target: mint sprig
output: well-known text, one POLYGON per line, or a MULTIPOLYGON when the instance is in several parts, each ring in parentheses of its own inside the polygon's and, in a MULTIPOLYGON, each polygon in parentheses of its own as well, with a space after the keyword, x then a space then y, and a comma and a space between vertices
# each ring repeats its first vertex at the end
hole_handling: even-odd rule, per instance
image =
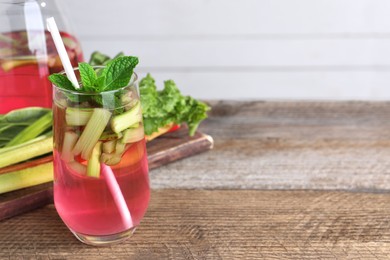
POLYGON ((95 71, 92 66, 87 63, 83 62, 81 63, 79 63, 79 70, 81 78, 82 86, 86 91, 93 91, 96 83, 97 77, 97 75, 95 71))
MULTIPOLYGON (((165 81, 163 90, 158 91, 153 77, 149 74, 139 82, 140 101, 142 105, 144 129, 146 134, 152 134, 168 124, 172 123, 177 124, 186 123, 189 128, 189 134, 193 135, 201 121, 205 119, 210 108, 207 104, 188 96, 183 96, 180 91, 172 80, 165 81)), ((133 70, 138 63, 138 58, 130 56, 125 56, 121 52, 112 59, 108 56, 99 52, 93 52, 89 64, 85 63, 79 63, 82 89, 74 89, 71 82, 63 75, 54 74, 49 77, 52 82, 59 87, 80 92, 90 92, 99 93, 103 91, 114 90, 126 86, 130 81, 133 70), (103 69, 95 70, 95 75, 91 70, 91 65, 107 66, 103 69)), ((115 114, 121 114, 123 110, 121 97, 123 92, 118 90, 113 97, 110 93, 93 96, 93 100, 85 100, 80 96, 67 94, 70 101, 80 103, 86 101, 115 109, 115 114)))
POLYGON ((104 90, 114 90, 126 86, 130 80, 133 73, 133 70, 138 63, 138 58, 130 56, 124 56, 114 59, 108 63, 106 68, 102 71, 102 76, 105 76, 105 81, 104 90))
POLYGON ((138 63, 138 58, 131 56, 123 56, 119 55, 115 59, 108 61, 104 59, 107 63, 107 66, 103 69, 96 72, 94 68, 90 64, 83 62, 79 64, 79 69, 81 81, 81 88, 77 90, 65 75, 56 73, 49 76, 49 80, 55 85, 60 88, 79 92, 98 93, 105 91, 107 91, 119 89, 128 85, 132 76, 134 69, 138 63))
POLYGON ((55 85, 61 88, 68 90, 74 91, 75 89, 75 88, 72 83, 65 75, 56 73, 49 76, 49 80, 55 85))

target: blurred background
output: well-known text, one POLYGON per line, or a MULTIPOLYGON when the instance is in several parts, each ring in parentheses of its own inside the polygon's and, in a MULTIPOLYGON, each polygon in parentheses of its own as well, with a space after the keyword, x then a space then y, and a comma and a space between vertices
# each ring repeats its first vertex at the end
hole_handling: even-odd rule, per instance
POLYGON ((120 51, 140 58, 139 72, 142 76, 149 72, 155 77, 160 85, 167 79, 174 79, 183 92, 198 98, 209 99, 276 99, 357 100, 390 100, 390 1, 382 0, 184 0, 119 0, 113 1, 67 0, 66 3, 72 11, 69 16, 73 29, 81 42, 86 59, 95 49, 113 56, 120 51))

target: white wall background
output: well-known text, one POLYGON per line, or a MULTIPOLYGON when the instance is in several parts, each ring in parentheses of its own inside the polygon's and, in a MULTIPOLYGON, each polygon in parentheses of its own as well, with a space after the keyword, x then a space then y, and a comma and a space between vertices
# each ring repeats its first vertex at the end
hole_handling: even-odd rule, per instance
POLYGON ((97 50, 113 55, 120 51, 139 57, 141 62, 138 69, 139 74, 152 73, 161 85, 164 79, 174 79, 185 94, 189 94, 199 98, 212 99, 360 99, 383 100, 390 99, 390 1, 386 0, 118 0, 114 1, 78 0, 67 0, 66 3, 73 12, 69 16, 87 57, 92 51, 97 50))

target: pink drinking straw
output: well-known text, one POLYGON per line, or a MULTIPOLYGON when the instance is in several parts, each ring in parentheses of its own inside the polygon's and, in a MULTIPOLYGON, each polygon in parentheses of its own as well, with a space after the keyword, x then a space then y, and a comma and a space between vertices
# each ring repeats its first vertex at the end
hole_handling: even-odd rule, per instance
MULTIPOLYGON (((132 228, 133 224, 132 218, 118 183, 111 168, 105 164, 101 164, 101 172, 111 193, 115 203, 120 213, 125 228, 132 228)), ((50 32, 61 60, 63 66, 67 76, 69 80, 73 83, 76 88, 80 88, 69 58, 55 21, 53 17, 51 17, 46 20, 47 24, 47 27, 50 32)))
POLYGON ((122 221, 126 229, 132 227, 133 223, 131 215, 118 183, 112 170, 111 167, 108 166, 104 164, 101 164, 101 173, 106 181, 108 187, 113 197, 115 203, 118 209, 122 219, 122 221))

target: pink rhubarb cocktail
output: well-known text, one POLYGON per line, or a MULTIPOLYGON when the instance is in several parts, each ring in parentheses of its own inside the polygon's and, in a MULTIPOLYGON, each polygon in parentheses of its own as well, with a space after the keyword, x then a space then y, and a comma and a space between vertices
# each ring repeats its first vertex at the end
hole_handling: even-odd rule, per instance
POLYGON ((81 93, 60 89, 54 86, 53 96, 54 126, 54 198, 55 206, 61 218, 78 239, 88 244, 97 245, 121 241, 132 233, 143 217, 147 209, 150 196, 147 157, 142 119, 141 107, 134 73, 134 79, 127 87, 105 93, 81 93))

